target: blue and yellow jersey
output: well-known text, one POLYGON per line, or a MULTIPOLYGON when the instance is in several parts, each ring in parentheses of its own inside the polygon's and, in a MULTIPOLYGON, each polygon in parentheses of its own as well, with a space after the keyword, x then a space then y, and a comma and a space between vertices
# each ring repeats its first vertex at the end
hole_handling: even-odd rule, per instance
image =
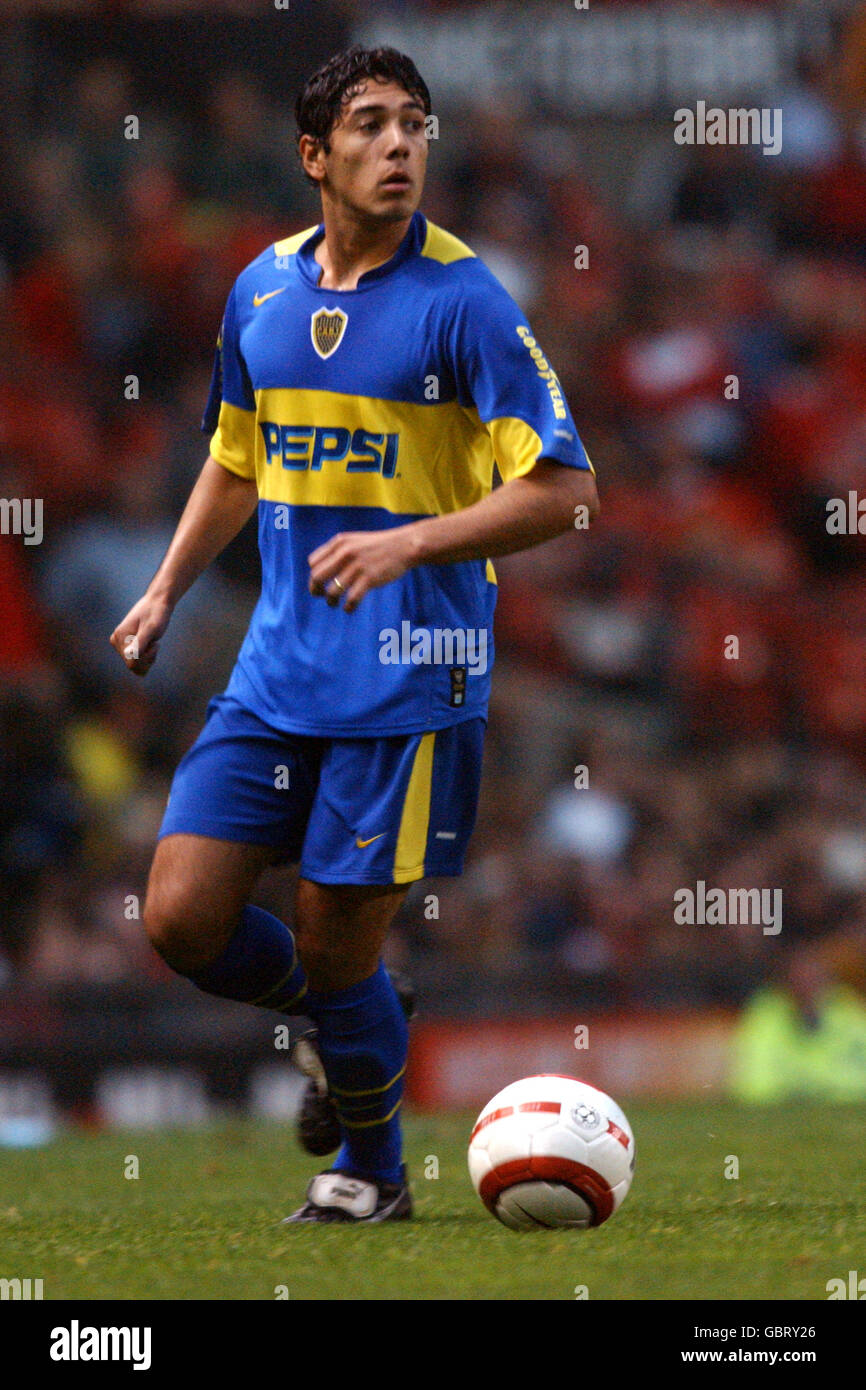
POLYGON ((437 729, 487 713, 496 582, 492 564, 484 559, 420 567, 367 594, 351 615, 309 594, 309 553, 339 532, 383 529, 465 508, 490 493, 495 462, 504 481, 523 476, 543 457, 580 470, 590 468, 558 381, 517 305, 470 248, 417 213, 392 260, 362 276, 354 291, 321 290, 314 252, 324 233, 321 226, 273 244, 240 274, 227 301, 204 428, 212 433, 211 454, 227 470, 257 482, 262 591, 226 692, 280 731, 316 735, 375 736, 437 729))

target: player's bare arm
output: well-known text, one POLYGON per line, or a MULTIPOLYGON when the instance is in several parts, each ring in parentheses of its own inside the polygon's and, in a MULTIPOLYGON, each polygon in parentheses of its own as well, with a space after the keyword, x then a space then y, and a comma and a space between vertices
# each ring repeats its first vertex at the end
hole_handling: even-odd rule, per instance
POLYGON ((573 528, 577 508, 585 506, 587 520, 593 520, 600 510, 594 474, 584 470, 573 470, 542 458, 526 476, 509 481, 482 500, 458 512, 429 518, 390 530, 339 534, 310 554, 310 592, 324 597, 334 607, 343 596, 345 611, 352 612, 369 590, 386 584, 416 565, 447 563, 505 555, 540 544, 573 528))
POLYGON ((165 557, 145 594, 111 634, 110 642, 124 659, 129 669, 137 675, 144 676, 156 659, 160 640, 168 625, 175 605, 192 584, 246 524, 256 507, 258 496, 255 482, 235 475, 209 456, 194 486, 165 557))

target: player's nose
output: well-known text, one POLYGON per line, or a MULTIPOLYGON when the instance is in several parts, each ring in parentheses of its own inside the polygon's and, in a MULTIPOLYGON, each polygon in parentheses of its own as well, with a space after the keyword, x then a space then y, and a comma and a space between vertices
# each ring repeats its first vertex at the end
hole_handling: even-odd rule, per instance
POLYGON ((387 127, 388 139, 387 143, 389 155, 397 153, 404 153, 408 156, 410 145, 408 134, 402 121, 394 119, 387 127))

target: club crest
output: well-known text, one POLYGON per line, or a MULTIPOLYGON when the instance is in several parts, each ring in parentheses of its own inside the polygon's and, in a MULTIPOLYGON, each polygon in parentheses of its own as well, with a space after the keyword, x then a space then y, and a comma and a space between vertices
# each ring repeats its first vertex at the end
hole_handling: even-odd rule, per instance
POLYGON ((318 355, 324 359, 330 357, 340 345, 349 317, 343 310, 323 308, 313 313, 311 321, 311 336, 313 345, 318 355))

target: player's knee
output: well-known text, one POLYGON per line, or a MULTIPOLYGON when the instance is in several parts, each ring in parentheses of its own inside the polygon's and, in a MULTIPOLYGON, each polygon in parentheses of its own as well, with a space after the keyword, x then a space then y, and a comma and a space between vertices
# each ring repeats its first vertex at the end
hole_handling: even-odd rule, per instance
POLYGON ((171 894, 149 891, 143 911, 143 925, 153 947, 166 963, 177 972, 184 975, 193 974, 210 964, 221 949, 221 933, 214 930, 214 923, 203 920, 200 909, 176 892, 171 894))

